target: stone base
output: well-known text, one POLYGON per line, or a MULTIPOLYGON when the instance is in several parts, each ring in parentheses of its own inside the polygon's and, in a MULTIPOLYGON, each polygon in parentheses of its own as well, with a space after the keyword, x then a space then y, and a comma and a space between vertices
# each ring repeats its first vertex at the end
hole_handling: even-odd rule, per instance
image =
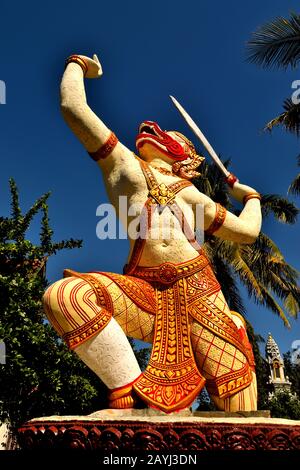
POLYGON ((185 410, 179 413, 166 414, 162 412, 151 409, 138 410, 134 409, 122 410, 109 409, 99 411, 87 416, 56 416, 33 419, 22 426, 19 430, 19 438, 22 449, 69 449, 98 450, 104 452, 112 452, 117 451, 131 453, 144 451, 187 452, 202 450, 300 450, 300 421, 269 418, 267 411, 247 413, 237 413, 211 412, 192 412, 185 410))

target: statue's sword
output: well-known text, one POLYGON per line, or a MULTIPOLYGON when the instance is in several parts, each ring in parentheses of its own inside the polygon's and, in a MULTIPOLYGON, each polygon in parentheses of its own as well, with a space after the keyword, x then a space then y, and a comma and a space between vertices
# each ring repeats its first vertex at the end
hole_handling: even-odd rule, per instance
POLYGON ((202 132, 191 117, 174 97, 170 96, 172 101, 182 116, 194 133, 199 139, 221 171, 224 173, 227 182, 232 188, 236 181, 238 181, 237 177, 235 176, 227 170, 215 151, 206 138, 202 132))

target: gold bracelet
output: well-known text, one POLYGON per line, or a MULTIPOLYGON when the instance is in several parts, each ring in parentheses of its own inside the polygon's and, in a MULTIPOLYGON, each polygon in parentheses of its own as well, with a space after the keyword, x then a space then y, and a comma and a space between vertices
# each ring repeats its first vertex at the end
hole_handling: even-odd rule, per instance
POLYGON ((88 65, 86 61, 81 57, 77 55, 72 55, 68 57, 65 63, 65 69, 69 63, 77 63, 81 68, 85 77, 86 74, 88 69, 88 65))
POLYGON ((257 199, 261 200, 261 195, 259 193, 255 192, 256 193, 251 193, 245 196, 244 195, 243 201, 244 206, 250 199, 257 199))

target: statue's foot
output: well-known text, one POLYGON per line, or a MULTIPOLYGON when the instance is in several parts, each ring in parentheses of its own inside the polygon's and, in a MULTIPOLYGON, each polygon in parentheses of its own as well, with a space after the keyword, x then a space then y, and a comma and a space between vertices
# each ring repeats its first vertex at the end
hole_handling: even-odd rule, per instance
POLYGON ((109 402, 109 408, 114 409, 137 409, 146 408, 147 406, 138 396, 133 390, 132 386, 129 386, 115 390, 110 392, 108 396, 109 402))

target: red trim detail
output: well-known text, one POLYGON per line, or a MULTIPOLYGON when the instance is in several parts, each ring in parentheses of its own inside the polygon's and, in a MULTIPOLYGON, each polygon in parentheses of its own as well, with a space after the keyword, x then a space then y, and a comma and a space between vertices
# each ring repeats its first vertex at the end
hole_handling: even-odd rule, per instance
POLYGON ((221 204, 217 203, 216 204, 216 212, 215 217, 213 221, 206 231, 205 230, 206 235, 212 235, 222 226, 224 222, 226 217, 227 211, 221 204))
POLYGON ((164 154, 173 160, 182 161, 190 157, 190 155, 185 152, 183 146, 175 139, 169 135, 166 131, 162 131, 158 124, 152 121, 145 121, 140 125, 140 130, 142 130, 144 126, 151 127, 155 134, 151 134, 146 132, 139 133, 136 138, 136 146, 138 150, 146 143, 150 140, 151 144, 160 150, 164 154), (166 150, 162 149, 158 144, 165 146, 166 150), (139 142, 142 137, 143 141, 139 142))
POLYGON ((103 145, 95 152, 88 152, 92 159, 97 162, 98 160, 103 159, 110 155, 113 150, 117 144, 118 143, 118 139, 115 134, 112 131, 109 137, 103 145))
POLYGON ((237 177, 233 174, 231 173, 226 177, 226 181, 228 185, 232 188, 233 188, 234 184, 239 181, 237 177))

